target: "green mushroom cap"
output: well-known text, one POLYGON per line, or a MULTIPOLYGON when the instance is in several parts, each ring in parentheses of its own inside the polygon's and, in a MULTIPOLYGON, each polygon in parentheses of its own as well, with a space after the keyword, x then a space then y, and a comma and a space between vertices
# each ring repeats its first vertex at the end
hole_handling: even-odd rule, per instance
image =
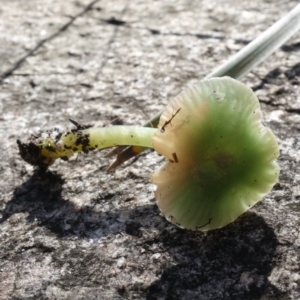
POLYGON ((158 206, 167 219, 178 226, 188 229, 205 231, 222 227, 233 221, 260 200, 270 191, 277 180, 279 175, 279 167, 275 160, 279 155, 278 145, 275 137, 269 128, 264 127, 261 123, 261 112, 259 102, 253 91, 242 83, 228 77, 206 79, 179 94, 167 107, 161 117, 158 130, 153 139, 153 145, 155 150, 170 160, 152 175, 152 182, 158 186, 155 193, 158 206))

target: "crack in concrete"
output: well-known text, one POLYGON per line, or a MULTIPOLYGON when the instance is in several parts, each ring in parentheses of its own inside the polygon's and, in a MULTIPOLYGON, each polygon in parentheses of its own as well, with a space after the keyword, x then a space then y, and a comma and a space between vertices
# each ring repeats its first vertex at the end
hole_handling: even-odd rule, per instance
MULTIPOLYGON (((190 36, 195 37, 201 39, 216 39, 221 40, 225 39, 225 36, 220 36, 209 34, 186 33, 172 32, 162 32, 162 31, 158 29, 154 29, 146 27, 138 26, 131 26, 131 24, 121 19, 117 19, 117 18, 112 17, 108 19, 99 19, 103 22, 110 25, 117 26, 121 26, 126 27, 132 29, 146 30, 150 32, 150 33, 154 35, 171 36, 190 36)), ((236 39, 235 42, 239 44, 247 44, 251 41, 239 39, 236 39)))
MULTIPOLYGON (((160 31, 162 30, 145 27, 134 27, 130 24, 124 20, 113 17, 112 17, 108 19, 99 19, 103 22, 110 25, 117 26, 122 26, 135 29, 148 30, 151 34, 155 35, 172 36, 190 36, 195 37, 201 39, 213 39, 224 40, 225 36, 220 35, 220 36, 209 34, 199 34, 172 32, 164 32, 160 31)), ((298 42, 288 45, 284 45, 280 47, 281 50, 285 52, 291 52, 298 51, 300 48, 300 42, 298 42)), ((250 40, 238 38, 239 39, 234 39, 235 43, 245 45, 249 44, 252 40, 250 40)))
POLYGON ((75 20, 82 16, 93 7, 96 3, 100 1, 101 0, 95 0, 91 2, 86 6, 84 8, 81 12, 74 16, 70 18, 70 21, 69 21, 65 24, 57 31, 52 34, 46 38, 40 41, 29 51, 22 57, 18 60, 15 62, 13 66, 9 68, 0 75, 0 84, 2 83, 4 79, 8 77, 24 63, 28 57, 32 56, 34 53, 46 43, 52 40, 58 36, 58 35, 66 30, 73 24, 75 20))

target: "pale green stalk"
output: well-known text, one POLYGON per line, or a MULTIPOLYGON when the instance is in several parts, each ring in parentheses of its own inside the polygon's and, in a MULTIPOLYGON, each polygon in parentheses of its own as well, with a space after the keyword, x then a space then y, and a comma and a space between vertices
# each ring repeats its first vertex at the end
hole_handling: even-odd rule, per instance
MULTIPOLYGON (((67 158, 76 153, 91 151, 97 149, 99 150, 115 146, 130 145, 140 146, 149 148, 152 147, 152 140, 154 133, 158 130, 155 128, 132 126, 113 126, 109 127, 92 128, 67 131, 63 133, 51 131, 42 135, 41 140, 37 140, 33 143, 40 153, 43 158, 45 158, 45 165, 50 165, 56 158, 67 158)), ((17 143, 22 147, 22 142, 17 143)))
POLYGON ((112 147, 118 145, 134 145, 153 148, 152 140, 154 133, 158 130, 155 128, 147 128, 139 126, 109 126, 111 127, 94 128, 90 128, 82 131, 83 134, 88 134, 89 136, 90 146, 94 148, 99 148, 99 149, 112 147))
POLYGON ((52 164, 56 159, 60 158, 66 160, 76 153, 84 152, 86 153, 95 149, 99 150, 116 146, 131 145, 145 147, 149 148, 153 147, 152 142, 153 136, 157 130, 156 128, 152 128, 135 126, 116 126, 96 128, 86 128, 73 121, 72 122, 78 128, 62 131, 58 128, 41 133, 37 135, 32 135, 28 140, 24 142, 17 140, 20 156, 27 162, 35 166, 46 168, 52 164))

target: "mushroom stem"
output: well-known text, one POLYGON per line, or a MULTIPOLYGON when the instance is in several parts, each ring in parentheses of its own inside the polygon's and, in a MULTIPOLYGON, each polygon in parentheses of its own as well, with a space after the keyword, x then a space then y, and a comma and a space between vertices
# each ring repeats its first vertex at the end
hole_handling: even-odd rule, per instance
POLYGON ((47 167, 53 163, 58 158, 66 160, 76 153, 82 152, 86 153, 93 150, 99 150, 116 146, 128 145, 148 147, 152 148, 152 138, 157 129, 138 126, 116 126, 96 128, 89 128, 79 127, 71 130, 67 130, 63 132, 56 128, 56 129, 43 133, 37 136, 33 136, 26 142, 18 141, 20 153, 23 159, 33 165, 43 167, 47 167))

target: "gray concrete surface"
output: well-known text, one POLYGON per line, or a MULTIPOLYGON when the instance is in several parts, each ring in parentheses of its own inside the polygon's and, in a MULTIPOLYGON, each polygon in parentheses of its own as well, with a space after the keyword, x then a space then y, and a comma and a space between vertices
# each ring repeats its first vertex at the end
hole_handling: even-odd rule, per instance
POLYGON ((243 81, 255 90, 262 104, 265 122, 277 135, 281 150, 279 162, 282 169, 280 179, 274 190, 252 209, 227 227, 204 234, 185 231, 170 224, 159 215, 149 178, 150 173, 164 162, 162 158, 151 152, 111 173, 103 172, 110 162, 100 153, 79 156, 71 162, 57 162, 47 173, 37 172, 19 158, 15 139, 26 138, 40 129, 51 128, 57 125, 69 126, 68 118, 100 126, 107 124, 116 118, 125 124, 142 124, 185 87, 200 79, 255 37, 296 5, 299 1, 227 0, 130 1, 46 0, 0 0, 0 15, 0 203, 1 207, 0 230, 0 299, 193 299, 210 300, 214 299, 269 300, 300 299, 300 272, 299 263, 300 241, 299 135, 300 127, 300 34, 296 35, 284 46, 246 77, 243 81))

